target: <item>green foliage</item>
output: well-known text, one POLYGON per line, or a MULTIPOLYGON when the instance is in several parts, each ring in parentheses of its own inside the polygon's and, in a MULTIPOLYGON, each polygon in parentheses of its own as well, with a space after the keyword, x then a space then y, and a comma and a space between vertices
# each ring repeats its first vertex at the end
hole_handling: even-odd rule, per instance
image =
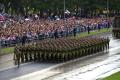
POLYGON ((14 53, 14 47, 8 47, 6 48, 2 48, 0 52, 0 55, 10 54, 14 53))
POLYGON ((92 36, 105 33, 111 32, 112 31, 111 27, 110 29, 107 28, 103 29, 99 30, 101 31, 95 30, 96 31, 91 31, 89 35, 88 32, 86 32, 78 34, 77 38, 84 37, 92 36))
MULTIPOLYGON (((0 3, 4 5, 5 7, 5 11, 7 12, 21 14, 26 14, 30 11, 32 10, 34 12, 38 12, 42 10, 42 11, 45 10, 53 10, 51 11, 56 12, 58 10, 62 10, 63 12, 64 0, 1 0, 0 3), (12 11, 9 10, 12 9, 12 11)), ((98 9, 102 10, 106 8, 107 6, 107 0, 66 0, 66 8, 71 11, 74 11, 75 9, 79 10, 77 9, 82 8, 89 10, 87 9, 94 10, 98 9)), ((110 9, 119 10, 120 8, 120 4, 119 6, 120 0, 109 0, 109 5, 110 9)))
MULTIPOLYGON (((91 31, 89 35, 87 32, 84 32, 77 35, 77 37, 73 37, 73 36, 69 38, 74 38, 72 39, 76 38, 80 38, 85 37, 92 36, 104 33, 111 32, 112 31, 111 27, 110 29, 101 29, 100 31, 96 30, 95 31, 91 31)), ((2 55, 14 53, 14 47, 8 47, 6 48, 2 48, 1 51, 0 55, 2 55)))

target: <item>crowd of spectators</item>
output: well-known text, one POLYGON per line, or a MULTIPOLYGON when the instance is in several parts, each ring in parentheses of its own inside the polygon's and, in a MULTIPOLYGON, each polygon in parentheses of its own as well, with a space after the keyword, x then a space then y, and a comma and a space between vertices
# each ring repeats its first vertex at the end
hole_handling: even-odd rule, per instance
POLYGON ((6 46, 12 44, 20 43, 23 37, 24 36, 28 37, 26 38, 28 42, 35 40, 39 40, 47 38, 54 38, 65 37, 70 35, 74 35, 75 37, 75 33, 86 32, 88 28, 88 26, 90 30, 94 30, 104 28, 109 28, 112 23, 113 18, 109 18, 109 20, 106 20, 106 18, 94 18, 90 19, 86 18, 77 18, 73 17, 71 18, 56 20, 52 20, 48 19, 46 20, 42 19, 32 20, 22 20, 18 21, 12 20, 8 22, 0 23, 0 41, 2 46, 6 46))

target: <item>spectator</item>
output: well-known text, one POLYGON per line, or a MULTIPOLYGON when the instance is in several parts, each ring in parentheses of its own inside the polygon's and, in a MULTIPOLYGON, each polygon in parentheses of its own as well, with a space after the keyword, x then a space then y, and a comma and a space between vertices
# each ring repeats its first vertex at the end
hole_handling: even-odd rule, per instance
POLYGON ((7 23, 4 29, 4 24, 6 23, 2 22, 4 23, 0 23, 0 39, 1 39, 5 40, 3 41, 12 40, 11 37, 14 37, 15 41, 18 42, 23 41, 23 45, 26 41, 26 37, 27 36, 30 40, 34 40, 35 36, 36 37, 40 39, 41 37, 43 38, 48 37, 53 38, 53 37, 57 38, 67 36, 72 33, 73 33, 75 37, 78 30, 77 26, 78 27, 79 26, 80 33, 81 32, 89 31, 87 32, 90 33, 90 30, 94 30, 98 29, 99 30, 101 28, 104 28, 106 25, 107 24, 111 25, 113 18, 109 18, 108 22, 106 19, 96 18, 91 19, 83 18, 79 19, 78 17, 77 19, 73 17, 69 18, 67 18, 65 22, 63 19, 57 20, 51 20, 47 19, 49 20, 38 19, 34 21, 22 21, 24 20, 18 21, 12 20, 8 22, 7 23), (100 28, 99 28, 98 28, 98 24, 100 24, 100 28), (26 34, 22 32, 26 32, 28 34, 26 34), (24 36, 22 35, 26 35, 26 36, 24 36), (88 25, 89 23, 89 27, 88 25), (23 40, 20 40, 21 39, 23 40))

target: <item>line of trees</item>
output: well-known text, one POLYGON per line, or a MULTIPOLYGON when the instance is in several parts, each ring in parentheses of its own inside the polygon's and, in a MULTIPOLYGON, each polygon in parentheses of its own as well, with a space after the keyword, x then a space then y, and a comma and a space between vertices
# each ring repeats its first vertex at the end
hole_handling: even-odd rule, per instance
MULTIPOLYGON (((0 4, 2 7, 1 6, 0 11, 1 11, 5 10, 3 11, 10 14, 17 14, 26 15, 36 13, 38 13, 42 15, 47 15, 56 14, 58 15, 63 14, 64 8, 63 9, 64 4, 64 0, 0 0, 0 4)), ((106 10, 107 4, 107 0, 66 0, 66 9, 67 9, 71 12, 75 12, 75 14, 78 14, 80 12, 85 12, 82 14, 94 14, 92 15, 96 14, 103 13, 103 10, 106 10)), ((109 8, 113 13, 118 12, 120 11, 120 4, 119 6, 120 0, 109 0, 109 8)))

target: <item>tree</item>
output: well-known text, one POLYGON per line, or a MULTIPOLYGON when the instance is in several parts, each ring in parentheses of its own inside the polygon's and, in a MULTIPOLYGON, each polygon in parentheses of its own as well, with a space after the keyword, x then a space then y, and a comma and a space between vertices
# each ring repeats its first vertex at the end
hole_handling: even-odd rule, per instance
MULTIPOLYGON (((1 0, 0 3, 4 5, 5 7, 5 12, 10 13, 14 14, 13 13, 17 14, 26 15, 30 13, 38 13, 40 12, 43 16, 43 13, 46 13, 50 15, 51 13, 55 14, 59 14, 58 15, 62 13, 63 13, 64 9, 63 7, 64 3, 64 0, 1 0)), ((96 10, 98 10, 103 11, 107 6, 107 0, 66 0, 66 10, 67 8, 70 12, 74 12, 78 13, 80 8, 83 9, 84 9, 86 15, 87 14, 88 14, 92 12, 96 12, 96 10)), ((109 0, 109 9, 112 10, 120 10, 120 4, 119 6, 120 0, 109 0)))

